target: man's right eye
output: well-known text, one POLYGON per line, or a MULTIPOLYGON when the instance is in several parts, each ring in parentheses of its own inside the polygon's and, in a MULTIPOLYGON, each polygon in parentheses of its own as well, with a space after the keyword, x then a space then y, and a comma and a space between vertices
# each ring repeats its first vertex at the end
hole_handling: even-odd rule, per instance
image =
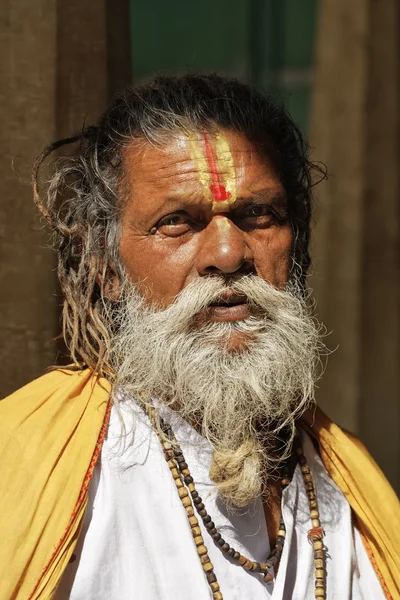
POLYGON ((193 224, 190 218, 187 214, 180 214, 178 213, 165 216, 152 228, 151 233, 158 233, 167 237, 178 237, 185 234, 190 232, 193 228, 193 224))
POLYGON ((179 215, 171 215, 163 218, 158 224, 158 228, 162 227, 163 226, 168 226, 179 225, 187 222, 187 217, 183 216, 185 215, 177 214, 179 215))

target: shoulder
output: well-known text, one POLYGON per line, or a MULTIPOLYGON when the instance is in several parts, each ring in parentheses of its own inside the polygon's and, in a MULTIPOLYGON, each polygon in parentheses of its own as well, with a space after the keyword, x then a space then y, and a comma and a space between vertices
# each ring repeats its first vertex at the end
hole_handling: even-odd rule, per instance
POLYGON ((355 518, 355 524, 361 535, 368 555, 384 590, 390 589, 393 596, 399 592, 398 581, 398 566, 400 562, 400 546, 397 537, 391 532, 400 531, 400 509, 397 497, 381 470, 360 440, 354 435, 342 429, 327 417, 319 408, 314 411, 306 411, 301 420, 301 425, 316 441, 320 455, 329 474, 345 496, 351 507, 355 518))
POLYGON ((11 401, 35 394, 42 394, 51 391, 53 391, 58 388, 67 386, 74 382, 82 381, 90 377, 93 373, 90 369, 86 368, 79 369, 67 366, 67 367, 53 368, 43 375, 27 384, 1 400, 1 403, 11 401))
MULTIPOLYGON (((84 511, 88 486, 105 435, 110 409, 110 383, 88 369, 73 371, 69 369, 56 369, 23 387, 0 402, 0 503, 0 528, 6 541, 0 548, 0 567, 5 564, 12 574, 7 573, 12 590, 17 590, 18 597, 29 598, 28 588, 33 589, 42 572, 45 576, 44 580, 52 577, 49 590, 68 560, 84 511), (48 571, 44 572, 42 566, 47 564, 48 571)), ((14 596, 11 590, 8 597, 14 596)))
POLYGON ((344 494, 358 519, 364 523, 369 532, 373 529, 385 530, 390 531, 394 527, 400 528, 400 514, 398 498, 384 474, 364 445, 356 436, 342 429, 325 415, 319 408, 304 414, 301 420, 301 426, 309 433, 316 443, 323 462, 329 474, 344 494))
POLYGON ((29 428, 29 424, 34 422, 36 427, 41 422, 49 420, 57 414, 59 418, 60 413, 70 412, 73 405, 85 405, 89 403, 98 406, 109 398, 111 386, 107 380, 97 375, 90 369, 73 370, 69 368, 59 368, 51 371, 26 385, 7 397, 0 401, 0 429, 4 435, 6 431, 29 428))
POLYGON ((376 477, 386 481, 384 476, 381 470, 372 457, 365 446, 357 436, 341 428, 334 422, 319 408, 306 411, 301 420, 301 425, 312 437, 317 444, 321 456, 331 476, 334 472, 338 477, 341 473, 347 480, 350 474, 367 482, 372 474, 376 477))

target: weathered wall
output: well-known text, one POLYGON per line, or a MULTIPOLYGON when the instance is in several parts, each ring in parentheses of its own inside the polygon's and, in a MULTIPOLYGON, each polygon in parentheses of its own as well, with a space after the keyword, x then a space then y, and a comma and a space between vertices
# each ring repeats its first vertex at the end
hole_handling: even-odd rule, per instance
POLYGON ((400 5, 397 0, 378 2, 371 0, 321 0, 316 56, 316 70, 313 97, 311 139, 316 157, 328 164, 330 179, 320 186, 313 255, 314 261, 314 277, 312 283, 317 301, 317 312, 332 333, 328 339, 329 347, 338 349, 330 358, 319 392, 319 401, 331 417, 360 436, 396 488, 400 490, 400 385, 399 376, 400 354, 400 106, 400 5))
POLYGON ((112 10, 111 1, 71 0, 67 1, 45 0, 3 0, 0 4, 0 184, 0 376, 2 383, 1 398, 44 372, 47 366, 55 362, 57 353, 55 338, 59 331, 59 310, 54 255, 47 247, 49 238, 38 220, 29 183, 29 172, 35 156, 55 138, 74 133, 81 128, 84 119, 91 122, 103 111, 112 92, 130 82, 129 41, 129 2, 119 1, 117 10, 112 10))
POLYGON ((46 248, 47 238, 36 219, 28 177, 33 157, 55 136, 56 48, 56 6, 52 0, 39 0, 35 2, 6 0, 0 3, 0 113, 0 300, 0 369, 3 395, 41 373, 55 358, 53 339, 57 330, 57 309, 54 296, 55 284, 53 254, 46 248))

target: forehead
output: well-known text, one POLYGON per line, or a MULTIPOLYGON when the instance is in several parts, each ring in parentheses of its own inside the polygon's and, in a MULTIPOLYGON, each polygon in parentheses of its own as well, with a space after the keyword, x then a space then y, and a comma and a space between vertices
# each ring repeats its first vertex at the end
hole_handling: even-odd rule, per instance
POLYGON ((187 196, 200 198, 217 209, 228 210, 237 197, 254 193, 266 188, 282 193, 282 186, 273 163, 271 159, 242 134, 228 130, 221 129, 211 133, 193 131, 171 134, 164 144, 155 146, 145 140, 126 147, 124 158, 125 177, 130 191, 129 198, 147 198, 147 202, 153 203, 155 197, 178 196, 187 196), (151 198, 148 197, 151 189, 151 198))

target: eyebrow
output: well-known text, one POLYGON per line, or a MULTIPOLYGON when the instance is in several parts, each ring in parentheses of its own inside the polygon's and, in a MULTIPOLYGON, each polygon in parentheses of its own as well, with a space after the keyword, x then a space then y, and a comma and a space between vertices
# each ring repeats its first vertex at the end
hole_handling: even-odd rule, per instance
POLYGON ((278 190, 270 188, 266 188, 261 190, 253 192, 250 190, 252 197, 250 198, 244 198, 244 200, 252 199, 257 198, 265 200, 278 201, 283 201, 287 202, 287 194, 283 188, 278 190))
POLYGON ((252 203, 259 204, 267 203, 277 208, 288 208, 288 201, 286 193, 284 191, 267 189, 268 190, 262 190, 255 193, 248 197, 239 196, 236 200, 230 209, 234 212, 236 207, 240 209, 241 206, 245 206, 252 203))

